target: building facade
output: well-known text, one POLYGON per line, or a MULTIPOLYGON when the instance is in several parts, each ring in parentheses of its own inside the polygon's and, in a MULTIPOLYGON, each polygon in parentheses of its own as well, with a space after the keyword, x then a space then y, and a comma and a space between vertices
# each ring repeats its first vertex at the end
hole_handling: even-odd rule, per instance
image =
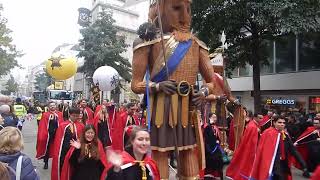
MULTIPOLYGON (((269 65, 261 66, 261 77, 260 81, 261 88, 262 106, 280 111, 283 111, 296 108, 305 112, 308 112, 308 110, 313 109, 320 112, 320 59, 320 37, 319 33, 315 33, 311 34, 286 36, 269 43, 269 65)), ((245 106, 249 109, 253 110, 253 92, 252 67, 248 65, 248 67, 236 69, 233 73, 232 79, 228 79, 233 94, 240 99, 245 106)))
MULTIPOLYGON (((115 21, 115 25, 118 29, 118 35, 124 36, 126 39, 125 41, 128 46, 127 51, 122 54, 123 57, 129 60, 130 63, 132 63, 132 59, 133 53, 132 49, 133 41, 138 37, 136 33, 139 26, 148 20, 149 4, 149 0, 92 0, 91 14, 92 22, 96 21, 99 13, 104 9, 111 12, 115 21)), ((80 94, 83 89, 83 97, 90 98, 89 86, 82 73, 78 73, 75 77, 75 88, 80 94)), ((132 92, 129 84, 127 84, 124 90, 121 90, 120 98, 120 102, 131 99, 132 97, 132 92)), ((110 99, 110 92, 104 92, 104 98, 110 99)))

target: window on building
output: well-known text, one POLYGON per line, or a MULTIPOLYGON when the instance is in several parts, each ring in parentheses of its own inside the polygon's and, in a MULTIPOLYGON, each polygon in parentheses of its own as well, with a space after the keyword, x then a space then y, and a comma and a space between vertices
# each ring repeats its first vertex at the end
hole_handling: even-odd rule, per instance
POLYGON ((235 77, 239 77, 239 68, 236 68, 232 70, 231 73, 231 78, 235 77))
POLYGON ((263 64, 261 62, 260 70, 260 74, 268 74, 273 73, 273 65, 274 63, 273 58, 274 60, 273 53, 273 41, 266 41, 264 44, 266 48, 265 49, 266 52, 264 52, 267 57, 267 63, 263 64))
POLYGON ((247 66, 240 68, 239 69, 239 76, 252 76, 253 74, 253 70, 251 65, 247 64, 245 65, 247 66))
POLYGON ((299 35, 299 70, 309 70, 320 69, 320 33, 309 33, 307 34, 299 35))
POLYGON ((282 36, 277 38, 276 43, 276 72, 290 72, 295 71, 296 65, 296 36, 294 35, 289 35, 285 36, 282 36))

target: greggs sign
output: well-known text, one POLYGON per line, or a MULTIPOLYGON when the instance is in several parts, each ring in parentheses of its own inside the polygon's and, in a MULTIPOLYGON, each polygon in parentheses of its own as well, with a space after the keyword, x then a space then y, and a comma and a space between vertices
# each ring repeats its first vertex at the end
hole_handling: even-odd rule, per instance
POLYGON ((272 105, 293 105, 295 104, 295 100, 291 99, 267 99, 266 103, 272 105))

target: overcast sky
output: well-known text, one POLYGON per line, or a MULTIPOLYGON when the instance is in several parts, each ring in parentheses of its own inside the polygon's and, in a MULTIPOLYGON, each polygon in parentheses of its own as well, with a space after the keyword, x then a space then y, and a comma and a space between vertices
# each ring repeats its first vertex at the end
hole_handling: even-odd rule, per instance
POLYGON ((79 28, 77 24, 78 13, 77 8, 85 6, 89 8, 91 0, 0 0, 4 9, 3 14, 8 20, 7 26, 13 31, 11 35, 17 48, 22 51, 25 55, 19 59, 19 63, 26 68, 31 65, 38 65, 50 56, 55 47, 64 43, 77 43, 80 37, 79 28))

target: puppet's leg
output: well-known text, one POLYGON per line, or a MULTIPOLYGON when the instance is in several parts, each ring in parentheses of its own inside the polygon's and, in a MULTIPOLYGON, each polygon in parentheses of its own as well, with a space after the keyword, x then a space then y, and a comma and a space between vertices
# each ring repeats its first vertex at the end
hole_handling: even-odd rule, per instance
POLYGON ((199 167, 197 154, 194 149, 190 149, 188 150, 184 150, 179 152, 179 156, 180 162, 179 164, 180 168, 180 176, 179 180, 191 180, 198 179, 199 171, 199 167))
POLYGON ((169 178, 169 174, 168 157, 168 152, 162 152, 154 150, 152 153, 152 157, 155 162, 156 162, 159 169, 160 175, 160 179, 163 180, 168 180, 169 178))

